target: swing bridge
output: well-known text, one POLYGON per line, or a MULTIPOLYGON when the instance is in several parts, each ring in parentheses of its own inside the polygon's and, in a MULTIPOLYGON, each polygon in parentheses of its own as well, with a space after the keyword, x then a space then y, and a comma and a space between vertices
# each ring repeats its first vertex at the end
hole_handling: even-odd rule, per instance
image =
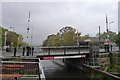
POLYGON ((72 61, 72 59, 79 59, 79 63, 81 64, 95 67, 98 66, 98 62, 96 61, 96 58, 100 57, 99 56, 99 46, 93 45, 82 45, 78 46, 68 46, 52 47, 34 47, 34 51, 33 54, 32 54, 28 56, 25 55, 23 57, 21 53, 21 56, 12 57, 14 56, 5 57, 1 57, 1 62, 0 66, 1 68, 1 72, 0 77, 4 79, 2 80, 5 80, 9 78, 9 79, 11 78, 13 80, 13 77, 16 80, 45 80, 45 77, 43 69, 42 70, 41 60, 52 60, 59 59, 65 61, 72 61))

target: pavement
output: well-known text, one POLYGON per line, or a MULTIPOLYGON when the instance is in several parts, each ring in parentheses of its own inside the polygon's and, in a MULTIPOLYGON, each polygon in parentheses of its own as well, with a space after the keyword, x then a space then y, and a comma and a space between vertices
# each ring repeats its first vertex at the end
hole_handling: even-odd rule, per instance
MULTIPOLYGON (((8 52, 2 51, 1 55, 5 57, 15 56, 14 55, 14 53, 12 52, 8 52)), ((22 53, 21 52, 17 52, 16 55, 17 56, 22 56, 22 53)))

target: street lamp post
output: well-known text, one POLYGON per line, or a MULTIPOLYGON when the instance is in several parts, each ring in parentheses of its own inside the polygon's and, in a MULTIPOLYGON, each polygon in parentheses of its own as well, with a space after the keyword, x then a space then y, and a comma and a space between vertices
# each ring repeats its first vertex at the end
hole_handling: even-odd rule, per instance
MULTIPOLYGON (((15 27, 10 27, 12 30, 13 28, 13 33, 15 31, 15 27)), ((14 44, 13 43, 12 41, 12 48, 14 44)))
POLYGON ((8 32, 6 30, 5 32, 5 37, 4 48, 6 51, 6 46, 7 36, 8 32))

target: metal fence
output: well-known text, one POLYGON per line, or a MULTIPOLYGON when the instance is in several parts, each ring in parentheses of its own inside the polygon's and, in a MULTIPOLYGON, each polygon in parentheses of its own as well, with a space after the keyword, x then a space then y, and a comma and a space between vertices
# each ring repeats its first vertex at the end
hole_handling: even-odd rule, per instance
POLYGON ((28 50, 28 49, 23 50, 22 46, 21 48, 17 48, 16 52, 15 49, 16 48, 11 48, 5 52, 5 50, 2 52, 6 54, 3 54, 3 56, 30 56, 45 55, 58 55, 73 54, 79 54, 90 53, 90 47, 87 45, 83 46, 68 46, 54 47, 34 47, 34 50, 32 50, 32 49, 30 46, 31 49, 28 50))
POLYGON ((89 53, 90 51, 90 50, 89 46, 62 46, 60 47, 36 47, 34 51, 34 55, 61 55, 74 54, 80 54, 89 53))
POLYGON ((5 79, 6 78, 10 79, 11 78, 22 78, 20 79, 25 78, 27 79, 28 78, 35 78, 35 80, 41 80, 41 74, 42 74, 39 60, 37 58, 35 59, 31 59, 25 58, 27 59, 19 58, 2 58, 1 64, 2 63, 0 66, 2 71, 0 75, 1 78, 5 79))

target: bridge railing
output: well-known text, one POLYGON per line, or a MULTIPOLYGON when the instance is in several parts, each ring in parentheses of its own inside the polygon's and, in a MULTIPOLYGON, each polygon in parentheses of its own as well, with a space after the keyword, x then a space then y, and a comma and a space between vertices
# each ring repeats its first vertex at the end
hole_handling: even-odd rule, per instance
MULTIPOLYGON (((39 55, 59 55, 74 54, 80 54, 89 53, 90 51, 90 46, 86 45, 84 46, 68 46, 54 47, 34 47, 34 50, 30 49, 29 52, 26 48, 24 51, 24 56, 28 55, 27 54, 28 51, 30 56, 33 55, 31 56, 36 55, 34 56, 39 55)), ((6 50, 7 54, 11 53, 9 54, 12 54, 9 56, 15 56, 13 55, 18 56, 23 56, 23 47, 19 47, 21 48, 17 48, 16 53, 15 55, 14 52, 15 48, 10 48, 6 50)), ((5 52, 4 50, 3 52, 5 52)), ((4 54, 3 55, 4 57, 4 54)))
POLYGON ((80 54, 89 53, 90 51, 90 47, 88 46, 63 46, 61 47, 36 47, 34 51, 34 55, 59 55, 62 54, 60 55, 74 54, 80 54))
POLYGON ((35 62, 40 60, 34 59, 26 59, 20 58, 22 59, 18 58, 2 58, 2 60, 0 66, 2 68, 0 68, 2 72, 1 71, 0 77, 3 78, 9 78, 7 79, 12 78, 17 78, 15 77, 24 78, 31 78, 29 77, 37 78, 40 80, 39 78, 40 78, 41 71, 40 70, 39 66, 39 62, 35 62))
POLYGON ((115 52, 119 51, 119 46, 113 45, 107 46, 109 45, 103 45, 105 46, 100 46, 100 51, 101 53, 110 52, 115 52))

